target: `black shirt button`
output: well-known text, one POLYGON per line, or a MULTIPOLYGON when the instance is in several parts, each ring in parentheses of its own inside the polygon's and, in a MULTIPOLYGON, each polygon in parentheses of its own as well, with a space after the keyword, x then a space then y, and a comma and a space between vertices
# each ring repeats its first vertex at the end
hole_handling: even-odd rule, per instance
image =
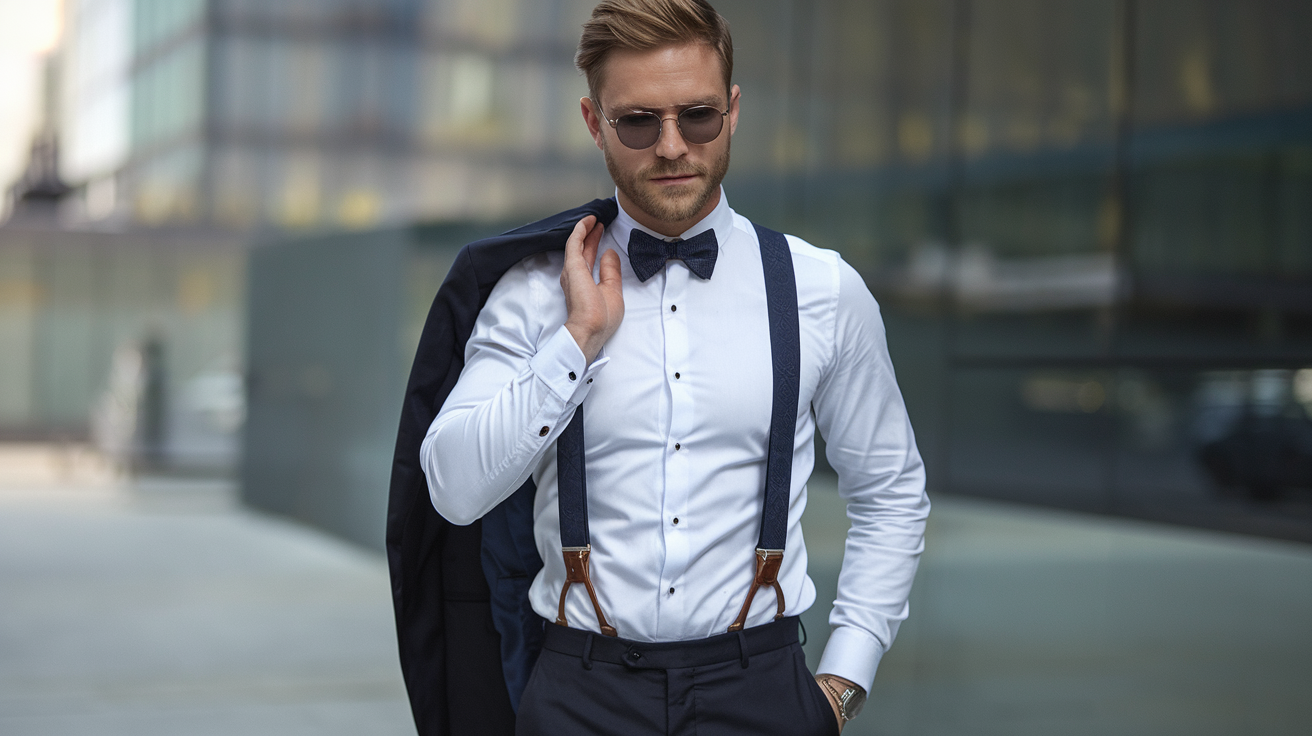
POLYGON ((674 525, 678 525, 679 524, 679 520, 676 516, 674 519, 673 517, 673 523, 674 525))
POLYGON ((671 305, 670 310, 672 312, 676 312, 677 310, 677 305, 671 305))
POLYGON ((568 373, 569 380, 573 381, 577 379, 576 373, 572 371, 568 373))
POLYGON ((675 446, 676 451, 681 449, 681 445, 680 443, 676 443, 675 446))
POLYGON ((681 378, 681 374, 678 372, 677 371, 674 375, 674 376, 676 379, 680 379, 681 378))
POLYGON ((540 429, 539 436, 544 437, 548 435, 550 430, 548 426, 544 426, 540 429))
POLYGON ((590 377, 586 382, 587 384, 591 384, 593 381, 592 377, 591 379, 590 377))
POLYGON ((670 587, 669 590, 669 592, 672 596, 675 592, 675 587, 670 587))

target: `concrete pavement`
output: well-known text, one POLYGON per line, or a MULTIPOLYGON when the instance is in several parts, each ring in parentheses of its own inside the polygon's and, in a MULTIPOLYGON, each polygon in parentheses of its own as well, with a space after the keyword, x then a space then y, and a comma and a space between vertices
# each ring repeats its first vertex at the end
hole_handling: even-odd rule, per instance
MULTIPOLYGON (((224 483, 159 481, 127 487, 94 474, 58 481, 0 480, 0 733, 9 736, 228 734, 414 734, 396 659, 386 567, 383 557, 304 527, 241 509, 224 483)), ((1312 547, 963 499, 937 498, 927 549, 912 601, 912 615, 881 669, 866 713, 846 730, 847 736, 1030 735, 1303 734, 1312 715, 1312 547)), ((833 482, 818 479, 804 525, 821 603, 805 616, 813 665, 823 644, 827 607, 836 579, 845 522, 833 482)))
POLYGON ((191 483, 124 491, 111 489, 55 490, 47 496, 10 492, 0 503, 0 732, 7 736, 233 734, 248 736, 414 734, 396 658, 386 566, 382 557, 296 525, 243 511, 233 505, 231 490, 220 485, 191 483))
MULTIPOLYGON (((961 498, 939 498, 932 513, 926 551, 911 599, 911 615, 881 666, 866 712, 845 731, 845 736, 1053 736, 1165 736, 1302 735, 1312 723, 1312 546, 961 498)), ((833 590, 838 558, 831 534, 818 548, 812 568, 819 589, 833 590)), ((840 511, 836 494, 818 490, 809 510, 830 519, 840 511)))

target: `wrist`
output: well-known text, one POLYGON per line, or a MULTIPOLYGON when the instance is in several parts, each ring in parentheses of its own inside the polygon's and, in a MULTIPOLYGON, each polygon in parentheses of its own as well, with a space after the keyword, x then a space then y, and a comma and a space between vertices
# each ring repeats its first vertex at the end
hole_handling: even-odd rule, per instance
POLYGON ((569 332, 569 336, 573 337, 590 366, 606 344, 606 340, 610 340, 610 332, 607 332, 605 327, 589 327, 571 320, 565 320, 565 327, 569 332))
POLYGON ((857 716, 864 705, 867 695, 864 689, 855 683, 842 677, 827 673, 816 674, 816 678, 838 712, 841 723, 845 724, 857 716))
POLYGON ((564 325, 585 357, 586 365, 591 365, 600 351, 603 343, 598 332, 568 321, 564 325))

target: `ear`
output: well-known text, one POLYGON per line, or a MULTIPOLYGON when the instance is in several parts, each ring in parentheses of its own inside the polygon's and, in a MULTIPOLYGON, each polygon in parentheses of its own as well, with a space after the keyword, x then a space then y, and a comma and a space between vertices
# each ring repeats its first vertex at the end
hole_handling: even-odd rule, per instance
POLYGON ((603 122, 598 111, 593 102, 588 96, 580 98, 581 112, 590 134, 599 150, 604 150, 603 143, 603 133, 602 128, 603 122))
POLYGON ((739 114, 739 107, 741 91, 738 85, 733 85, 730 92, 729 112, 730 134, 731 138, 736 130, 739 114))

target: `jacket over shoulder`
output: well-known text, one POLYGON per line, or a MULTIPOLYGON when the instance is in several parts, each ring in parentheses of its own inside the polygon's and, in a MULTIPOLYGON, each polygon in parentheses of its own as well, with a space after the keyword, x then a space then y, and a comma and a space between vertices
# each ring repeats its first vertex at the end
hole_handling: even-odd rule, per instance
POLYGON ((465 346, 489 294, 504 273, 525 258, 544 251, 562 250, 576 222, 591 214, 608 226, 619 211, 614 199, 602 199, 462 248, 430 307, 406 389, 391 475, 386 540, 402 670, 419 736, 464 736, 468 734, 514 734, 513 694, 521 693, 542 642, 542 623, 527 602, 528 586, 542 564, 533 542, 532 509, 534 490, 531 480, 499 506, 468 527, 451 524, 434 510, 420 463, 420 448, 429 427, 458 379, 464 364, 465 346))

